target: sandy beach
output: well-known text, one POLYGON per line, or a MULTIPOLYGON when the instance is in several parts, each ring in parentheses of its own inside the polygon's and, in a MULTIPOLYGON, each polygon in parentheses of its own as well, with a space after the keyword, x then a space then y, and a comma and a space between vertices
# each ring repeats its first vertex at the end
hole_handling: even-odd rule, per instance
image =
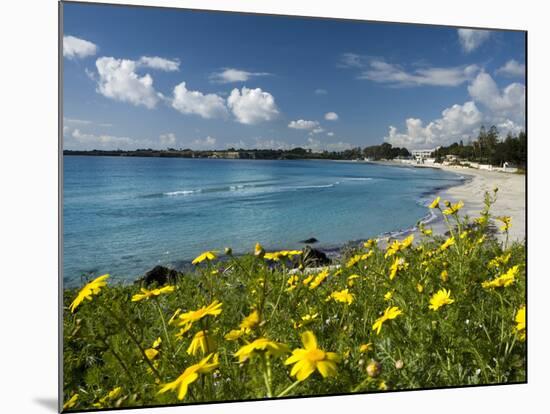
MULTIPOLYGON (((492 216, 510 216, 512 220, 512 225, 509 232, 509 241, 521 241, 525 239, 526 223, 526 175, 522 174, 507 173, 496 171, 481 170, 464 167, 436 165, 410 165, 392 161, 377 161, 373 163, 410 168, 437 168, 456 173, 468 179, 464 183, 441 191, 433 196, 441 196, 441 200, 448 200, 454 203, 461 200, 465 203, 461 212, 471 217, 478 216, 483 207, 484 195, 486 191, 492 192, 493 188, 498 187, 497 202, 492 207, 491 212, 492 216)), ((443 234, 448 230, 443 220, 436 220, 428 224, 436 234, 443 234)))
MULTIPOLYGON (((461 200, 465 203, 463 211, 470 216, 477 216, 483 207, 483 199, 485 191, 491 191, 496 187, 498 188, 497 201, 493 206, 491 212, 493 216, 512 216, 512 226, 510 230, 510 240, 521 241, 525 238, 526 220, 526 200, 525 196, 526 186, 526 176, 522 174, 516 174, 459 167, 442 166, 438 168, 458 173, 470 179, 463 185, 453 187, 443 191, 439 194, 443 199, 455 202, 461 200)), ((440 231, 439 226, 434 226, 435 231, 440 231)))

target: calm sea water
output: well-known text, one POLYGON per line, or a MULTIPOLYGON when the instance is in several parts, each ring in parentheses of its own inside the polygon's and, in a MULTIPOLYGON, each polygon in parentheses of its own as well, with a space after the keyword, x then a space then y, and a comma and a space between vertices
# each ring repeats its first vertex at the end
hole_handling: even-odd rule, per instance
POLYGON ((235 253, 249 252, 258 241, 267 249, 299 248, 301 240, 313 237, 319 239, 318 248, 331 248, 352 240, 365 239, 386 232, 409 228, 428 213, 425 205, 435 190, 457 184, 462 178, 454 174, 432 169, 390 167, 357 162, 225 160, 64 156, 64 278, 66 287, 79 284, 82 275, 110 273, 115 280, 132 280, 157 264, 173 265, 190 260, 203 251, 231 246, 235 253))

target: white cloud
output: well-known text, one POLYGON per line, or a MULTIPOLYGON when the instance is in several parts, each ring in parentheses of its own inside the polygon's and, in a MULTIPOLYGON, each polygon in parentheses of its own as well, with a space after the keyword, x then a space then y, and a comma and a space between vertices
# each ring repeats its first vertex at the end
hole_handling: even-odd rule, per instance
POLYGON ((334 132, 327 132, 327 136, 332 137, 334 136, 334 132))
POLYGON ((288 125, 289 128, 303 130, 310 130, 315 128, 319 126, 319 122, 307 120, 300 119, 295 121, 291 121, 288 125))
POLYGON ((523 124, 525 116, 525 85, 518 83, 513 83, 506 86, 501 92, 495 82, 489 74, 483 72, 479 74, 468 88, 469 95, 477 102, 479 102, 489 109, 493 115, 502 118, 509 118, 515 122, 523 124))
POLYGON ((525 74, 525 64, 519 62, 513 59, 506 62, 507 63, 495 71, 495 74, 510 77, 523 77, 525 74))
POLYGON ((191 144, 191 149, 198 150, 210 150, 215 149, 215 148, 217 141, 216 139, 210 136, 205 137, 207 138, 201 139, 195 139, 191 144))
POLYGON ((308 137, 306 145, 301 146, 306 149, 310 149, 314 152, 333 151, 340 152, 354 147, 352 144, 344 142, 326 143, 312 137, 308 137))
POLYGON ((88 120, 84 120, 72 118, 63 117, 63 121, 68 124, 72 124, 87 125, 91 124, 92 122, 88 120))
POLYGON ((418 68, 410 72, 406 71, 402 66, 388 63, 382 60, 374 59, 368 61, 367 68, 357 78, 364 79, 379 83, 385 83, 395 87, 418 86, 428 85, 433 86, 458 86, 472 79, 479 70, 478 65, 473 65, 443 68, 433 67, 424 67, 418 68))
POLYGON ((83 39, 68 35, 63 37, 63 56, 70 59, 83 58, 97 54, 98 49, 97 45, 89 41, 83 39))
POLYGON ((324 129, 322 127, 318 127, 314 129, 309 133, 312 134, 318 134, 324 132, 324 129))
POLYGON ((340 67, 349 68, 361 68, 365 66, 365 58, 362 56, 358 54, 352 53, 345 53, 341 55, 340 62, 338 66, 340 67))
POLYGON ((165 71, 178 71, 180 63, 178 59, 171 60, 155 56, 154 57, 142 56, 137 62, 139 66, 146 67, 153 69, 165 71))
POLYGON ((250 72, 243 70, 232 68, 224 68, 222 71, 216 72, 210 75, 211 81, 217 83, 223 83, 244 82, 248 80, 253 77, 264 76, 270 75, 269 73, 263 72, 250 72))
POLYGON ((325 120, 334 121, 338 120, 339 118, 338 114, 334 112, 329 112, 324 115, 325 120))
POLYGON ((215 94, 204 94, 198 91, 191 91, 186 88, 186 82, 182 82, 174 88, 173 93, 172 107, 184 114, 195 114, 207 119, 226 116, 227 110, 224 99, 215 94))
POLYGON ((274 139, 260 137, 256 137, 251 140, 247 140, 241 139, 239 141, 226 144, 226 148, 245 149, 263 149, 286 150, 294 148, 297 145, 292 145, 286 142, 274 139))
POLYGON ((439 145, 447 145, 462 139, 463 141, 473 134, 473 131, 481 126, 483 119, 483 115, 478 109, 476 105, 473 101, 469 101, 461 105, 456 104, 451 107, 444 110, 441 117, 424 126, 422 120, 415 118, 408 118, 406 121, 406 132, 402 133, 398 132, 396 127, 390 125, 388 135, 383 139, 396 147, 405 147, 409 149, 427 148, 432 148, 439 145))
POLYGON ((231 109, 238 122, 245 124, 256 124, 260 122, 269 121, 273 120, 280 114, 274 98, 270 93, 262 91, 260 88, 250 89, 243 87, 240 92, 237 88, 233 89, 227 100, 228 107, 231 109))
POLYGON ((64 144, 64 148, 69 149, 91 150, 95 149, 112 150, 116 149, 131 150, 141 146, 149 146, 150 141, 138 140, 128 137, 122 137, 103 134, 98 135, 94 134, 81 132, 78 128, 73 130, 67 127, 64 131, 65 140, 64 144))
POLYGON ((174 133, 165 133, 167 134, 162 134, 159 136, 159 140, 161 147, 165 148, 168 147, 173 147, 177 144, 177 139, 174 133))
POLYGON ((415 118, 406 119, 406 132, 399 132, 394 126, 390 126, 388 135, 383 139, 393 145, 404 146, 409 149, 424 148, 430 148, 440 145, 447 145, 470 137, 475 138, 481 125, 489 126, 494 125, 498 128, 500 135, 504 136, 509 132, 516 134, 525 128, 525 85, 517 83, 513 83, 500 90, 492 78, 486 72, 480 72, 467 89, 472 99, 462 105, 456 104, 444 110, 441 117, 428 123, 425 127, 422 120, 415 118), (479 109, 477 103, 483 107, 484 113, 479 109))
POLYGON ((116 59, 112 57, 102 57, 96 60, 96 65, 99 77, 97 81, 98 86, 97 91, 106 97, 123 102, 128 102, 136 106, 142 105, 150 109, 155 107, 161 95, 156 92, 153 86, 153 78, 148 74, 141 77, 136 74, 136 62, 131 60, 121 59, 116 59))
POLYGON ((324 89, 320 88, 316 89, 315 89, 314 93, 317 95, 324 95, 328 94, 328 91, 324 89))
POLYGON ((466 29, 458 29, 458 35, 460 43, 463 49, 466 53, 470 53, 476 49, 490 37, 491 32, 486 30, 466 29))

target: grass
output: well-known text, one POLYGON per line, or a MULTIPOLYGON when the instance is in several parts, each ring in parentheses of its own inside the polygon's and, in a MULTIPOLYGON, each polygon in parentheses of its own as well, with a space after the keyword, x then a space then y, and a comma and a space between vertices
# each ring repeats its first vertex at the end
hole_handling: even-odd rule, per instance
POLYGON ((301 260, 299 252, 283 252, 266 256, 259 245, 249 255, 234 257, 229 250, 224 261, 211 260, 204 256, 194 272, 186 275, 170 288, 140 291, 137 285, 99 285, 82 291, 85 298, 72 312, 70 306, 79 293, 78 288, 64 291, 64 335, 63 350, 65 410, 168 404, 362 392, 518 382, 526 382, 526 352, 525 331, 515 318, 525 303, 525 243, 508 244, 506 220, 491 218, 489 211, 497 192, 485 196, 485 209, 474 219, 460 216, 460 206, 435 206, 439 211, 453 212, 444 216, 453 240, 429 234, 429 229, 421 228, 423 234, 412 244, 410 238, 397 241, 384 248, 372 241, 347 252, 336 268, 320 269, 311 275, 300 269, 292 275, 290 269, 301 260), (301 366, 313 367, 314 371, 300 381, 287 360, 293 352, 302 359, 301 366), (395 307, 400 313, 395 318, 383 320, 379 333, 372 327, 385 311, 395 307), (221 303, 221 312, 206 309, 205 315, 188 313, 209 305, 216 300, 221 303), (318 351, 293 351, 304 347, 303 341, 316 336, 318 351), (503 242, 490 235, 494 223, 502 226, 503 242), (259 338, 267 339, 268 347, 251 349, 259 338), (234 354, 252 343, 241 362, 234 354), (192 340, 198 331, 207 331, 207 340, 192 340), (186 379, 190 381, 185 394, 180 386, 186 379), (236 339, 225 339, 230 330, 236 339), (147 297, 132 301, 140 293, 147 297))

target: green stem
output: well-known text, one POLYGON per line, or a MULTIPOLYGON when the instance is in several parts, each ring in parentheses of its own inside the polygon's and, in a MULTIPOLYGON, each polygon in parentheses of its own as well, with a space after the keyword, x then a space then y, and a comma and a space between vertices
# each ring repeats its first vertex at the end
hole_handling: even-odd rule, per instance
POLYGON ((278 393, 277 398, 283 397, 284 396, 300 383, 302 381, 297 380, 293 383, 279 394, 278 393))
POLYGON ((159 313, 161 321, 162 321, 163 328, 166 340, 171 350, 173 351, 173 349, 171 341, 168 332, 164 316, 161 309, 159 302, 158 304, 158 300, 155 296, 154 301, 154 302, 159 313))
POLYGON ((117 321, 120 326, 128 335, 132 341, 136 345, 144 359, 151 369, 155 377, 161 382, 161 377, 157 370, 147 356, 143 348, 133 333, 128 327, 126 323, 119 318, 111 309, 100 302, 100 306, 101 306, 117 321))
POLYGON ((113 355, 129 379, 132 384, 135 384, 135 381, 129 370, 126 365, 118 354, 108 342, 105 338, 102 338, 102 341, 108 349, 113 355))
POLYGON ((271 365, 268 354, 264 352, 264 380, 266 387, 267 394, 268 398, 272 398, 273 397, 272 393, 271 384, 271 365))

